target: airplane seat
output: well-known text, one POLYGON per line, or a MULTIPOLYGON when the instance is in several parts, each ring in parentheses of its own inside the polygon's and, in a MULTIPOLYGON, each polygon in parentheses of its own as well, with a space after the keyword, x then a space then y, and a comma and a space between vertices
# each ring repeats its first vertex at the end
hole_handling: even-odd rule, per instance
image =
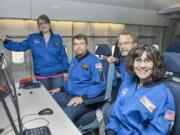
POLYGON ((108 68, 109 64, 107 60, 106 61, 106 57, 108 57, 112 55, 112 53, 108 44, 98 44, 98 46, 95 52, 96 56, 97 54, 101 60, 101 62, 102 62, 105 74, 105 78, 107 79, 108 68))
POLYGON ((166 49, 165 52, 173 52, 180 53, 180 42, 175 42, 171 43, 166 49))
MULTIPOLYGON (((108 57, 113 55, 111 54, 115 54, 112 56, 117 57, 121 56, 120 55, 119 49, 118 49, 116 44, 114 50, 111 48, 111 50, 108 44, 99 44, 98 43, 97 48, 95 52, 96 55, 98 55, 102 62, 104 68, 105 74, 105 78, 107 79, 108 68, 109 62, 105 59, 108 57)), ((115 72, 113 84, 113 88, 116 88, 117 86, 117 76, 116 72, 115 72)))
MULTIPOLYGON (((92 100, 85 100, 84 103, 85 105, 89 105, 93 106, 98 105, 98 106, 96 109, 84 114, 75 122, 76 126, 78 126, 81 132, 84 134, 103 125, 105 126, 103 120, 103 113, 106 107, 107 107, 110 105, 111 99, 112 85, 114 77, 115 71, 115 67, 114 63, 110 63, 110 64, 104 59, 102 59, 100 58, 102 62, 103 67, 105 71, 106 85, 106 89, 104 94, 92 100)), ((109 46, 105 44, 101 45, 99 45, 95 53, 100 56, 109 56, 110 53, 108 52, 111 52, 109 46)), ((101 129, 103 128, 98 128, 101 129)), ((101 132, 100 130, 99 132, 101 132)))
POLYGON ((164 58, 166 73, 165 77, 163 81, 169 88, 171 91, 174 97, 176 105, 176 112, 175 121, 173 127, 170 132, 170 135, 180 135, 180 129, 179 131, 180 123, 180 63, 179 61, 180 57, 180 53, 168 52, 167 52, 163 54, 164 58))
POLYGON ((108 44, 99 44, 98 43, 97 48, 95 52, 95 54, 99 55, 99 56, 103 55, 101 56, 111 56, 112 54, 111 50, 108 44))

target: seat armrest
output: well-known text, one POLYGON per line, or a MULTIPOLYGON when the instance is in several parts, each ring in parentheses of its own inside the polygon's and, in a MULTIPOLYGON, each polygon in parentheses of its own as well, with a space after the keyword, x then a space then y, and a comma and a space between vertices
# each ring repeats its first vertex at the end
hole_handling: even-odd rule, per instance
POLYGON ((104 95, 100 95, 102 96, 99 96, 93 99, 87 99, 83 101, 84 105, 87 105, 85 106, 90 105, 91 105, 99 103, 99 104, 104 102, 108 100, 106 99, 105 99, 104 95))
POLYGON ((116 135, 116 132, 112 129, 106 129, 105 131, 105 135, 116 135))

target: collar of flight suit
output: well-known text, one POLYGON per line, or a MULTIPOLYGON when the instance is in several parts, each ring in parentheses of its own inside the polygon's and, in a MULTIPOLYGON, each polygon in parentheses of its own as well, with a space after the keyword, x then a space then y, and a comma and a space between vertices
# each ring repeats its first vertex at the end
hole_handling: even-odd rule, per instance
POLYGON ((76 56, 75 58, 79 61, 80 61, 86 57, 91 53, 87 50, 87 51, 84 56, 83 56, 79 58, 76 56))

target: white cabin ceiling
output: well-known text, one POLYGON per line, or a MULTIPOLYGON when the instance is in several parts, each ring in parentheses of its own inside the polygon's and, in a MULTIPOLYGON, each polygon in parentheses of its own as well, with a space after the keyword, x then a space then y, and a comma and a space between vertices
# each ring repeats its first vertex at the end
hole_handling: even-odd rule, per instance
POLYGON ((102 4, 107 5, 114 5, 122 7, 133 8, 149 10, 153 10, 158 12, 160 14, 165 14, 169 15, 180 13, 180 0, 66 0, 69 1, 79 2, 88 3, 102 4))
POLYGON ((75 1, 79 2, 92 3, 101 4, 110 5, 114 5, 123 7, 134 8, 143 9, 152 10, 156 10, 156 11, 160 10, 165 0, 66 0, 68 1, 72 1, 76 2, 75 1))

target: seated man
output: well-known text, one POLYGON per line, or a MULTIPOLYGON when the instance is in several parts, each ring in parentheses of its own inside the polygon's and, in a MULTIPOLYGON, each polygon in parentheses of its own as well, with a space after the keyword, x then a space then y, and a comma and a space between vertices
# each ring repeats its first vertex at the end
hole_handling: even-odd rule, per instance
POLYGON ((126 30, 125 30, 121 32, 118 38, 118 45, 117 43, 118 48, 117 49, 119 48, 120 54, 120 56, 115 57, 111 56, 107 58, 108 63, 115 62, 116 66, 117 73, 118 72, 119 72, 121 76, 121 84, 124 81, 132 78, 132 75, 127 72, 125 64, 125 59, 128 55, 131 49, 135 47, 137 44, 137 37, 132 33, 126 30), (118 58, 119 57, 121 58, 118 58))
POLYGON ((72 59, 68 73, 68 77, 66 85, 64 89, 64 92, 62 88, 54 89, 50 91, 54 98, 61 107, 73 122, 83 114, 91 110, 92 108, 93 107, 88 107, 83 104, 84 99, 92 99, 100 95, 104 92, 106 86, 105 85, 105 81, 103 68, 100 60, 95 56, 91 54, 88 50, 88 45, 87 47, 88 42, 86 36, 82 34, 79 34, 74 37, 73 42, 73 50, 76 56, 72 59))
MULTIPOLYGON (((122 83, 126 80, 131 80, 129 79, 133 78, 133 75, 129 74, 127 71, 125 64, 125 59, 126 59, 128 55, 132 48, 133 49, 137 44, 137 37, 132 33, 126 30, 125 30, 121 32, 118 38, 118 41, 116 49, 120 49, 117 51, 120 51, 120 54, 116 53, 119 55, 115 57, 111 56, 107 58, 107 60, 109 63, 114 62, 116 65, 116 71, 120 73, 121 79, 120 87, 122 83)), ((110 107, 106 109, 105 113, 105 117, 107 121, 108 121, 112 111, 112 109, 114 105, 114 102, 110 107)))

